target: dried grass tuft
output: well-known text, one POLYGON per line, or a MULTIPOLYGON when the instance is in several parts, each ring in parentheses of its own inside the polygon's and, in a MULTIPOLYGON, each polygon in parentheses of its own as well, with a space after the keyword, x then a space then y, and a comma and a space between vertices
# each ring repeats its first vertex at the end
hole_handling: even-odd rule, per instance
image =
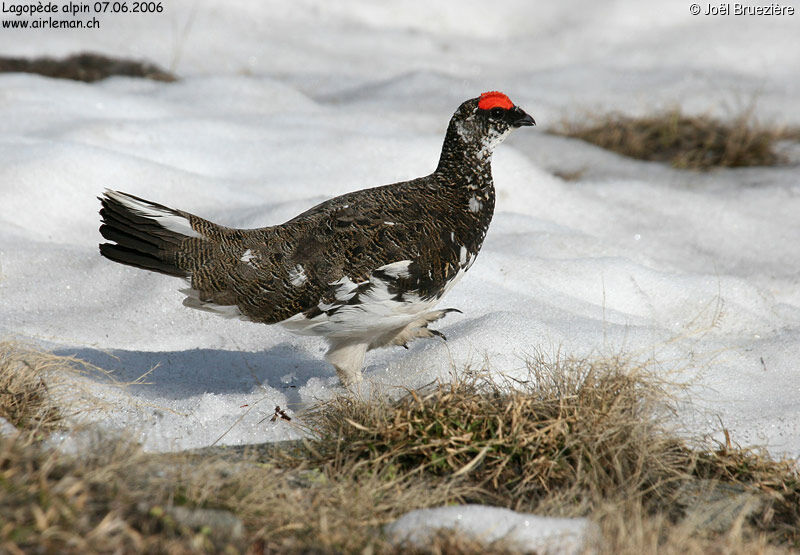
POLYGON ((354 465, 457 478, 468 480, 494 503, 532 510, 569 499, 572 505, 591 510, 592 500, 619 497, 663 496, 665 490, 650 487, 676 479, 681 469, 691 465, 691 455, 659 421, 668 407, 664 388, 654 376, 646 376, 641 368, 631 373, 619 360, 600 361, 562 360, 550 364, 530 362, 527 380, 498 383, 486 374, 466 374, 420 391, 409 391, 397 401, 337 398, 314 409, 307 417, 318 437, 311 451, 326 457, 352 458, 354 465))
POLYGON ((110 404, 97 397, 92 391, 92 381, 85 379, 90 373, 94 378, 101 377, 123 389, 127 384, 116 382, 108 372, 74 357, 56 355, 17 341, 0 341, 0 415, 19 430, 30 440, 39 439, 52 432, 81 424, 88 415, 111 409, 110 404))
POLYGON ((787 162, 775 147, 780 140, 797 140, 800 130, 769 127, 758 123, 752 110, 746 110, 728 123, 707 115, 691 116, 676 108, 650 116, 632 117, 616 113, 590 117, 583 121, 566 121, 553 133, 580 139, 620 154, 642 160, 666 162, 677 168, 703 170, 719 167, 773 166, 787 162))
POLYGON ((58 407, 52 402, 44 376, 52 365, 51 355, 40 352, 22 350, 12 342, 2 342, 0 346, 0 416, 19 429, 36 429, 48 432, 60 427, 63 416, 58 407))
POLYGON ((88 82, 93 82, 115 76, 137 77, 159 81, 171 82, 177 80, 176 76, 164 70, 153 64, 139 61, 110 57, 92 52, 85 52, 58 59, 47 57, 30 58, 8 57, 0 57, 0 73, 7 72, 20 72, 37 74, 53 78, 67 79, 88 82))

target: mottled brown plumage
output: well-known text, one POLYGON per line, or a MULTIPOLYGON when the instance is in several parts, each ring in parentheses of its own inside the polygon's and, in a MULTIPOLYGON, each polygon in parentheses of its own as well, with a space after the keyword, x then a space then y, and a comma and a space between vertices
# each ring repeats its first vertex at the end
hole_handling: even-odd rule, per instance
POLYGON ((101 197, 102 235, 113 243, 100 244, 101 254, 117 262, 189 279, 185 305, 268 324, 281 323, 297 333, 325 336, 331 347, 326 358, 334 364, 344 384, 361 380, 360 370, 366 350, 386 345, 404 345, 413 338, 440 335, 426 326, 448 311, 428 311, 472 263, 481 246, 493 214, 495 197, 490 164, 492 149, 515 127, 533 124, 533 119, 499 93, 486 93, 461 105, 450 122, 437 169, 426 177, 345 194, 322 203, 281 225, 251 230, 227 228, 182 211, 172 209, 123 193, 108 191, 101 197))

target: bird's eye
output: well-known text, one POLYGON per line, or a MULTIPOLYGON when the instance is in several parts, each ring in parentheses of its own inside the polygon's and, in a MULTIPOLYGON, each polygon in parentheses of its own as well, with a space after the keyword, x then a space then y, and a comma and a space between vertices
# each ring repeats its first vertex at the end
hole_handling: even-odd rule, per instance
POLYGON ((490 110, 490 116, 495 119, 499 119, 503 117, 505 112, 506 111, 502 108, 498 107, 495 107, 490 110))

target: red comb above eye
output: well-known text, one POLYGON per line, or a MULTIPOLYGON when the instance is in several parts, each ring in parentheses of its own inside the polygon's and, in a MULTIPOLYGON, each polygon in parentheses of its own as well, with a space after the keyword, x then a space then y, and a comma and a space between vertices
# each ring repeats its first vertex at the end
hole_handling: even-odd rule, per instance
POLYGON ((481 94, 478 105, 479 109, 488 110, 497 107, 505 109, 510 109, 514 107, 514 105, 506 95, 497 91, 491 91, 481 94))

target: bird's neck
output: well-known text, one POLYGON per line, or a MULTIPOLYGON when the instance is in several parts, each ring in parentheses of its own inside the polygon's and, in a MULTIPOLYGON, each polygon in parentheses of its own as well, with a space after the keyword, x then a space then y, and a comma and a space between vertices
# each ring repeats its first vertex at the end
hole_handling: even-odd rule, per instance
POLYGON ((459 129, 457 123, 451 121, 446 134, 437 168, 435 172, 454 185, 465 185, 469 188, 480 189, 492 186, 491 159, 494 148, 498 142, 495 137, 488 137, 478 138, 470 136, 459 129))

